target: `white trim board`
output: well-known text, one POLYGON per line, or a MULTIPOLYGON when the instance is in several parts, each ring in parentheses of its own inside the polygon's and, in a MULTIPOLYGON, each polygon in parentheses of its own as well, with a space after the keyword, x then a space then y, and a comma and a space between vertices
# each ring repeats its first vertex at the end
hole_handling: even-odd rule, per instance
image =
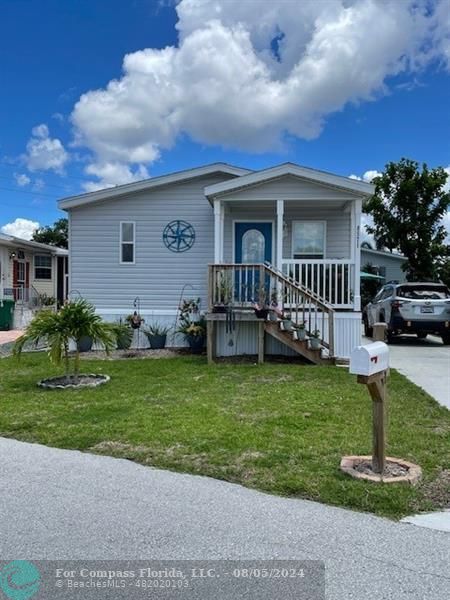
POLYGON ((248 174, 251 170, 234 166, 224 163, 214 163, 212 164, 186 170, 127 184, 70 197, 59 200, 58 207, 64 210, 104 200, 109 200, 124 195, 153 189, 159 187, 199 177, 216 173, 223 173, 238 176, 248 174))
POLYGON ((276 179, 288 175, 311 181, 323 185, 346 190, 354 194, 358 194, 369 197, 373 195, 375 187, 372 184, 322 171, 300 166, 293 163, 284 163, 284 164, 243 175, 235 180, 223 182, 205 187, 205 195, 211 199, 219 195, 229 193, 247 187, 256 185, 276 179))

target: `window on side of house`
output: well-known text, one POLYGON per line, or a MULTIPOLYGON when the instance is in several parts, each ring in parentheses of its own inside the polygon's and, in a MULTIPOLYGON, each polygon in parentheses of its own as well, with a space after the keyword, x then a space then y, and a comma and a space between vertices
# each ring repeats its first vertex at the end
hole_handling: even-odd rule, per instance
POLYGON ((294 221, 292 224, 292 250, 293 258, 301 260, 312 259, 323 259, 325 255, 326 223, 323 221, 294 221))
POLYGON ((38 280, 48 280, 52 279, 52 257, 48 255, 35 255, 34 260, 34 278, 38 280))
POLYGON ((121 222, 120 227, 120 264, 135 264, 135 222, 121 222))

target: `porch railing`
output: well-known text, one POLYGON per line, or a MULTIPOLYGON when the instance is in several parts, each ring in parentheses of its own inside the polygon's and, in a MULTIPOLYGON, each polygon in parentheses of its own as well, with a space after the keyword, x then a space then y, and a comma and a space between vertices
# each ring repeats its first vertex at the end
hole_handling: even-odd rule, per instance
POLYGON ((336 259, 310 260, 284 259, 282 262, 282 271, 285 276, 293 279, 328 302, 336 308, 353 308, 354 292, 353 288, 354 280, 354 265, 351 261, 336 259))
POLYGON ((210 311, 217 305, 227 305, 242 310, 251 309, 254 304, 268 307, 272 306, 287 312, 295 325, 305 324, 306 332, 310 334, 317 332, 322 346, 327 350, 330 357, 334 355, 334 309, 332 305, 313 291, 308 289, 296 280, 267 264, 215 264, 209 266, 208 281, 208 302, 210 311))

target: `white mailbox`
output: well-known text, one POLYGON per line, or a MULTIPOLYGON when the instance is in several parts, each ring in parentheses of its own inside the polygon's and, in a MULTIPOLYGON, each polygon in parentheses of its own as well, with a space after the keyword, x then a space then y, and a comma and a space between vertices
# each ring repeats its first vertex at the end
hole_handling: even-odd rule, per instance
POLYGON ((351 353, 350 362, 350 373, 360 375, 369 376, 387 370, 389 367, 389 347, 383 342, 375 342, 370 344, 356 347, 351 353))

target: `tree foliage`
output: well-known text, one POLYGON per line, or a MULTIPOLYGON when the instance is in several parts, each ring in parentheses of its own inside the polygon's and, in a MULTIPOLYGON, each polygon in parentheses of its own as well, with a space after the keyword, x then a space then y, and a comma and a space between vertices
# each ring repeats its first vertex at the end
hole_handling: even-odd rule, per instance
POLYGON ((32 237, 33 241, 63 248, 68 248, 68 218, 60 218, 51 226, 44 226, 39 228, 34 232, 32 237))
POLYGON ((391 251, 398 250, 408 259, 403 267, 408 280, 431 280, 437 277, 436 266, 440 258, 447 254, 447 248, 444 242, 447 234, 441 220, 450 206, 450 194, 445 191, 444 187, 448 176, 444 169, 440 167, 430 170, 425 163, 420 169, 418 162, 403 158, 397 163, 391 162, 386 165, 384 173, 373 180, 376 192, 363 209, 372 216, 374 224, 366 229, 374 236, 378 248, 386 248, 391 251))

